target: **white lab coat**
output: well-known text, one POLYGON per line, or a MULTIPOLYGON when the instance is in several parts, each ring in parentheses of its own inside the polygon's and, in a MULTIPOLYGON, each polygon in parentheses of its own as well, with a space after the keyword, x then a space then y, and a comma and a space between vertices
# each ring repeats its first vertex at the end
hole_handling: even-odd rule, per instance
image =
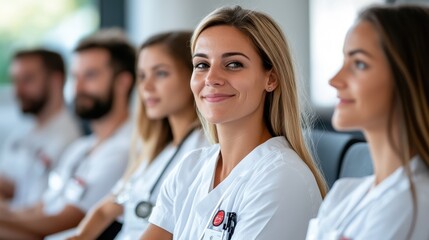
POLYGON ((111 189, 123 174, 128 162, 129 147, 131 132, 131 127, 128 121, 116 131, 110 138, 105 140, 94 150, 88 155, 89 150, 96 144, 96 140, 95 136, 84 137, 76 142, 65 152, 63 163, 51 173, 49 181, 49 188, 43 196, 44 212, 49 215, 58 213, 67 205, 72 205, 78 208, 83 212, 87 212, 92 206, 109 193, 111 189))
POLYGON ((139 217, 135 214, 136 207, 139 202, 148 200, 154 204, 155 204, 160 189, 169 172, 173 169, 176 164, 182 159, 184 155, 193 150, 209 145, 201 129, 197 129, 190 135, 183 144, 171 163, 155 188, 153 194, 149 197, 151 188, 152 188, 168 162, 177 149, 178 148, 170 144, 158 155, 150 165, 148 165, 144 162, 134 174, 126 185, 122 192, 113 194, 126 194, 128 199, 124 204, 124 213, 123 226, 120 233, 115 239, 126 240, 130 240, 139 239, 149 224, 147 220, 139 217))
POLYGON ((189 240, 200 239, 203 233, 214 232, 222 234, 222 226, 226 221, 226 217, 217 228, 215 224, 215 215, 218 211, 233 212, 237 213, 237 223, 232 239, 268 239, 304 239, 309 220, 316 215, 322 199, 314 176, 306 165, 291 148, 284 137, 274 137, 257 147, 243 159, 232 171, 227 178, 212 190, 214 173, 220 150, 218 145, 194 151, 187 156, 170 175, 164 184, 153 212, 149 221, 154 224, 172 233, 175 239, 189 240))
POLYGON ((0 162, 0 174, 15 183, 15 190, 14 197, 10 203, 12 209, 18 209, 31 206, 41 200, 43 193, 48 188, 48 178, 50 171, 58 165, 60 161, 60 157, 68 145, 74 141, 82 134, 78 123, 69 111, 62 109, 59 113, 50 120, 41 128, 33 127, 22 131, 18 130, 10 135, 1 151, 0 162))
MULTIPOLYGON (((327 240, 333 239, 376 240, 380 239, 387 240, 405 240, 410 227, 412 216, 412 201, 408 179, 403 168, 399 168, 387 178, 373 188, 374 176, 371 176, 359 179, 341 179, 336 182, 323 203, 317 217, 311 221, 307 236, 307 240, 321 239, 327 240)), ((418 208, 417 219, 414 232, 411 239, 418 240, 425 240, 429 239, 429 229, 428 225, 429 219, 429 173, 428 168, 421 159, 415 157, 410 164, 417 195, 418 208)))

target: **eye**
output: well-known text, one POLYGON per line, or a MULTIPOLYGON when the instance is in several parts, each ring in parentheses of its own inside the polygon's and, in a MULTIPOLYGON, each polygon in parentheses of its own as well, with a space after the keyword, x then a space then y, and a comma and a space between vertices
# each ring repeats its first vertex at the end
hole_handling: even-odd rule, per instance
POLYGON ((235 61, 233 62, 231 62, 226 65, 226 67, 233 70, 238 69, 243 67, 243 64, 239 62, 235 61))
POLYGON ((358 60, 357 59, 354 63, 355 68, 359 70, 364 70, 368 68, 368 66, 365 62, 358 60))
POLYGON ((137 81, 139 82, 143 82, 145 78, 145 75, 143 74, 138 74, 137 77, 137 81))
POLYGON ((169 76, 169 72, 168 72, 164 70, 159 70, 155 72, 156 77, 159 78, 164 78, 168 76, 169 76))
POLYGON ((198 63, 194 65, 194 69, 198 69, 201 70, 209 68, 209 65, 205 63, 201 62, 202 63, 198 63))

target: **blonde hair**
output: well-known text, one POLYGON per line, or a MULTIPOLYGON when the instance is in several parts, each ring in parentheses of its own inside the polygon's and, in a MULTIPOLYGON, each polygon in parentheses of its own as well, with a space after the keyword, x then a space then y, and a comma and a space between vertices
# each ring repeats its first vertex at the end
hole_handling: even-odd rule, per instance
MULTIPOLYGON (((239 6, 233 7, 225 7, 215 10, 202 20, 195 30, 191 40, 191 49, 193 54, 195 48, 196 42, 200 34, 206 29, 213 26, 224 25, 233 26, 245 34, 251 39, 259 54, 266 70, 271 70, 277 78, 279 85, 273 92, 266 93, 264 107, 264 120, 270 133, 274 136, 284 136, 287 140, 293 149, 311 170, 318 184, 322 197, 326 195, 327 190, 325 181, 320 171, 312 158, 305 141, 302 128, 308 128, 305 112, 300 109, 298 98, 297 86, 294 67, 287 42, 279 26, 275 23, 273 19, 262 13, 255 11, 243 9, 239 6)), ((213 142, 218 142, 218 138, 215 125, 208 122, 199 114, 203 126, 207 134, 213 142)))
MULTIPOLYGON (((140 99, 136 105, 137 109, 137 117, 136 130, 133 135, 132 146, 131 151, 132 153, 129 166, 124 178, 126 179, 131 176, 140 165, 145 160, 149 165, 156 157, 173 139, 172 131, 167 117, 160 119, 150 119, 146 114, 145 108, 140 99)), ((190 79, 193 67, 192 62, 189 43, 192 33, 189 31, 175 31, 173 32, 168 32, 155 35, 146 40, 141 46, 139 52, 148 47, 156 45, 160 45, 164 47, 166 53, 170 55, 181 68, 188 70, 189 76, 188 80, 190 79)), ((195 113, 195 122, 190 125, 194 126, 198 122, 197 113, 195 113)))
POLYGON ((424 6, 402 5, 394 6, 371 6, 360 13, 358 20, 368 22, 376 29, 380 39, 380 45, 389 63, 393 78, 394 86, 394 98, 391 106, 388 127, 389 140, 392 147, 401 160, 410 183, 410 190, 413 202, 413 215, 412 224, 407 239, 411 237, 415 224, 418 204, 417 203, 416 192, 409 164, 411 160, 411 152, 414 150, 428 167, 429 165, 429 70, 427 66, 429 59, 429 48, 428 44, 429 40, 429 8, 424 6), (399 111, 399 128, 396 134, 401 136, 398 143, 394 141, 393 119, 396 111, 399 111))

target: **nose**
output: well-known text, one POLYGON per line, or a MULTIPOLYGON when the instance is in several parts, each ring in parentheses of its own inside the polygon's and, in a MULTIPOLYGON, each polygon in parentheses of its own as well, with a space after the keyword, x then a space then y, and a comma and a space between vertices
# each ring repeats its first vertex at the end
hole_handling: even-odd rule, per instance
POLYGON ((329 84, 333 87, 337 89, 340 89, 345 87, 346 86, 346 82, 344 80, 345 76, 344 75, 344 66, 329 80, 329 84))
POLYGON ((222 73, 221 69, 220 69, 216 67, 212 66, 207 73, 205 77, 205 85, 208 86, 220 86, 224 85, 225 81, 225 79, 222 73))
POLYGON ((139 86, 142 92, 143 91, 152 91, 154 88, 154 79, 152 77, 148 76, 144 79, 144 80, 140 82, 140 86, 139 86))

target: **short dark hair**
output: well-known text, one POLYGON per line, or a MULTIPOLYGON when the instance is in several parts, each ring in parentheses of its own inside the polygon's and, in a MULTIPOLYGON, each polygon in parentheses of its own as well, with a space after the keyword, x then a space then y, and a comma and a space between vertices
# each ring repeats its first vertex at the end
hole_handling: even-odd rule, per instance
MULTIPOLYGON (((97 32, 81 40, 73 51, 77 53, 93 49, 104 49, 109 53, 110 57, 110 62, 111 66, 116 74, 123 72, 128 72, 132 77, 132 85, 133 87, 135 83, 136 75, 136 49, 130 44, 125 35, 121 30, 115 28, 111 29, 105 29, 97 32)), ((130 96, 133 88, 131 87, 129 91, 128 96, 130 96)))
POLYGON ((21 58, 30 57, 34 56, 40 58, 42 62, 45 69, 50 72, 58 72, 62 74, 64 80, 65 76, 65 65, 62 57, 59 53, 49 50, 42 48, 36 48, 32 49, 18 50, 13 56, 12 60, 17 60, 21 58))

